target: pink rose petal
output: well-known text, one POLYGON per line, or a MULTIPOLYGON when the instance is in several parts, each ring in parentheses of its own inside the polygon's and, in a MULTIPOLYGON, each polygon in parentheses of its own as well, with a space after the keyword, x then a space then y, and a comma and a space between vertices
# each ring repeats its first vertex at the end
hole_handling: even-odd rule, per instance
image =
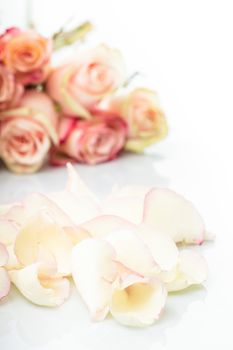
POLYGON ((7 296, 10 290, 10 280, 7 272, 4 268, 0 267, 0 300, 6 296, 7 296))
POLYGON ((203 242, 205 229, 203 220, 198 212, 192 204, 192 203, 176 193, 167 189, 152 189, 146 196, 145 200, 144 215, 143 222, 156 230, 166 233, 172 237, 175 242, 181 242, 199 244, 203 242))

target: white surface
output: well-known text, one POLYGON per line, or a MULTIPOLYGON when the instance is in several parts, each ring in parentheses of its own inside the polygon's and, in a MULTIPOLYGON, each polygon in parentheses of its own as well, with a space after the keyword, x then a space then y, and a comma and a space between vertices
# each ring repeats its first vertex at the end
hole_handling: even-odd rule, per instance
MULTIPOLYGON (((59 309, 39 308, 29 303, 13 289, 8 300, 0 304, 0 350, 60 350, 67 349, 92 350, 125 349, 132 348, 136 350, 204 349, 208 347, 227 350, 233 348, 232 325, 233 301, 233 285, 232 272, 233 266, 232 203, 233 193, 232 148, 232 117, 233 113, 232 92, 233 71, 232 36, 232 1, 180 0, 109 1, 105 0, 78 2, 74 0, 58 1, 34 1, 36 21, 42 31, 47 32, 52 31, 74 13, 77 20, 94 18, 98 30, 89 41, 94 42, 99 38, 121 48, 125 55, 131 72, 136 69, 144 72, 151 86, 159 91, 171 127, 169 138, 154 148, 154 154, 147 156, 126 155, 111 163, 92 167, 77 165, 77 169, 91 187, 101 196, 107 193, 112 185, 134 183, 170 187, 192 200, 204 217, 208 229, 216 233, 217 241, 200 248, 208 261, 210 272, 205 288, 194 289, 169 297, 165 313, 158 323, 147 329, 131 329, 120 326, 111 319, 98 323, 91 323, 86 310, 74 290, 70 299, 59 309)), ((56 191, 65 183, 65 169, 45 169, 36 175, 18 176, 9 173, 1 167, 0 172, 0 203, 8 202, 19 198, 30 191, 56 191)), ((12 19, 18 24, 23 22, 22 2, 15 0, 1 1, 0 9, 3 14, 3 24, 9 25, 12 19)))

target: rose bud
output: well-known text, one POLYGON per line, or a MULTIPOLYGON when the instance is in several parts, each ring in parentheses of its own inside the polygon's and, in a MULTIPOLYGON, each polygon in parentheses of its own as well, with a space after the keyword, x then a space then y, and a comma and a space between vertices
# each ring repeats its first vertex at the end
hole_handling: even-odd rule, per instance
POLYGON ((57 127, 57 115, 52 102, 46 94, 33 90, 31 90, 26 92, 21 101, 19 108, 4 111, 0 113, 0 155, 7 167, 14 172, 19 173, 31 173, 36 171, 41 167, 52 144, 57 142, 56 125, 57 127))
POLYGON ((125 144, 127 133, 127 125, 124 120, 117 116, 109 114, 102 113, 99 115, 95 115, 91 120, 82 120, 70 117, 64 117, 61 121, 59 127, 59 141, 60 139, 59 147, 51 152, 51 158, 50 160, 53 165, 63 165, 70 161, 91 164, 95 164, 109 161, 115 158, 123 148, 125 144))
POLYGON ((0 48, 1 52, 0 57, 1 61, 11 70, 16 74, 18 80, 24 84, 36 84, 44 82, 50 70, 49 68, 50 64, 50 58, 52 50, 52 41, 43 37, 34 31, 22 31, 17 28, 10 28, 0 38, 0 48))
POLYGON ((167 136, 168 130, 167 122, 164 113, 161 109, 156 92, 143 88, 137 88, 126 96, 111 97, 101 102, 100 107, 109 111, 110 112, 118 114, 127 121, 129 128, 129 133, 127 142, 125 148, 130 151, 137 152, 142 152, 147 147, 159 141, 167 136))
POLYGON ((88 111, 91 108, 105 96, 113 92, 124 83, 125 75, 125 68, 123 59, 119 51, 110 48, 104 45, 99 45, 98 47, 79 53, 73 61, 54 70, 49 77, 47 84, 47 92, 53 99, 59 103, 64 113, 70 115, 78 115, 85 118, 91 117, 88 111))
POLYGON ((0 111, 14 107, 15 107, 19 104, 20 98, 22 97, 24 90, 24 86, 19 83, 15 80, 15 76, 13 74, 8 68, 1 64, 0 65, 0 111))

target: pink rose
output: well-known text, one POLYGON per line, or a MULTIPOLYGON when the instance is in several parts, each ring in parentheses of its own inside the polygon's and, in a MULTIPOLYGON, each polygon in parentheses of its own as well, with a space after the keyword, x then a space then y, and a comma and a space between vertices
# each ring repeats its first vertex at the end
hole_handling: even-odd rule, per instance
POLYGON ((130 151, 137 152, 142 152, 145 148, 166 137, 168 132, 168 128, 166 118, 164 113, 160 106, 157 94, 153 91, 145 88, 137 88, 127 95, 112 97, 106 99, 100 103, 99 107, 110 112, 120 115, 127 122, 129 129, 128 139, 125 148, 130 151))
POLYGON ((24 90, 23 86, 20 83, 16 82, 15 77, 11 71, 7 68, 1 64, 0 65, 0 111, 14 107, 18 105, 21 97, 22 97, 24 90))
POLYGON ((49 68, 50 64, 50 58, 52 50, 52 41, 43 37, 34 31, 22 31, 17 28, 9 28, 4 34, 0 36, 0 60, 11 70, 16 74, 18 80, 24 84, 35 84, 44 82, 50 70, 49 68))
POLYGON ((88 110, 105 96, 113 92, 124 83, 125 75, 125 66, 120 52, 114 49, 111 49, 104 45, 100 45, 93 49, 80 53, 73 61, 54 70, 50 76, 47 83, 47 89, 48 93, 53 99, 59 103, 64 113, 71 115, 77 115, 81 117, 90 117, 88 110))
POLYGON ((76 161, 89 164, 95 164, 105 162, 114 159, 123 148, 125 144, 127 132, 127 125, 119 116, 103 113, 96 115, 91 120, 85 120, 69 117, 65 117, 61 120, 59 128, 59 147, 51 152, 51 163, 54 165, 64 165, 68 161, 74 162, 76 161))
POLYGON ((56 131, 57 123, 57 115, 52 102, 46 94, 33 90, 28 90, 22 98, 19 108, 13 109, 0 113, 0 155, 3 160, 9 169, 18 173, 30 173, 39 169, 42 165, 51 146, 51 143, 57 143, 57 137, 56 131))

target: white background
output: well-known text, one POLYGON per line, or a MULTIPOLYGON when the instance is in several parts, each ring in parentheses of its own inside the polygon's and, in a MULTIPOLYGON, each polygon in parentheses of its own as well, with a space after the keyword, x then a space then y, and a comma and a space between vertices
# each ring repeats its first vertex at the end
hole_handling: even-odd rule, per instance
MULTIPOLYGON (((208 228, 217 234, 216 242, 202 248, 209 264, 210 276, 204 288, 171 297, 166 313, 158 324, 148 329, 136 331, 118 326, 111 320, 98 324, 90 324, 86 311, 78 304, 76 295, 59 310, 47 310, 36 308, 12 293, 9 302, 0 306, 0 348, 4 350, 17 349, 30 350, 36 348, 41 350, 62 349, 125 349, 130 346, 136 349, 205 349, 210 346, 214 349, 233 349, 232 327, 233 295, 232 273, 233 267, 233 233, 232 227, 233 205, 233 168, 232 164, 233 134, 233 1, 197 0, 134 0, 91 0, 80 1, 70 0, 34 0, 33 5, 33 20, 43 34, 50 34, 72 17, 73 24, 89 19, 95 24, 96 30, 88 39, 89 44, 104 42, 117 47, 122 51, 127 62, 129 75, 136 70, 140 71, 146 84, 158 91, 170 125, 170 135, 166 140, 155 146, 147 156, 133 156, 127 155, 112 163, 95 167, 77 166, 78 170, 92 188, 103 196, 115 184, 137 183, 172 187, 193 201, 203 215, 208 228)), ((58 190, 65 180, 65 169, 43 169, 38 175, 18 176, 10 174, 1 167, 0 172, 0 203, 7 202, 17 199, 27 192, 34 190, 58 190)), ((20 0, 0 0, 0 23, 2 27, 25 24, 25 2, 20 0)))

